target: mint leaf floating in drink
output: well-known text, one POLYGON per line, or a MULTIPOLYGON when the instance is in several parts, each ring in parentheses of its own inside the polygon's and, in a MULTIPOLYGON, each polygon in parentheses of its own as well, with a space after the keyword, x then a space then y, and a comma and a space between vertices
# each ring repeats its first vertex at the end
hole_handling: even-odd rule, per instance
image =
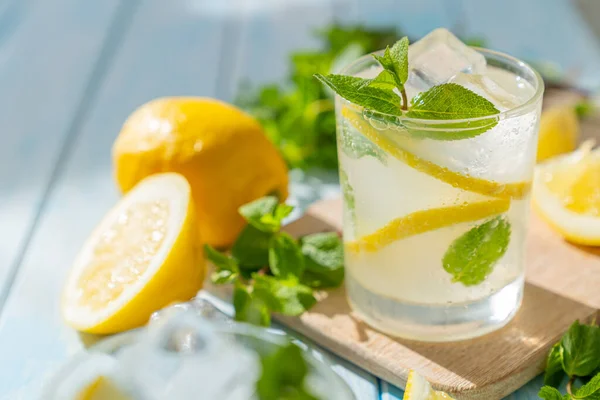
POLYGON ((452 281, 461 283, 466 286, 471 286, 479 284, 491 273, 495 264, 505 253, 509 244, 511 229, 509 222, 501 215, 471 229, 454 241, 446 252, 442 260, 444 269, 453 276, 452 281))
POLYGON ((562 361, 563 369, 569 377, 578 376, 587 376, 593 373, 600 365, 600 327, 596 326, 584 325, 576 321, 569 329, 562 339, 560 343, 563 349, 563 357, 562 361))
POLYGON ((306 261, 306 267, 302 281, 312 287, 335 287, 340 285, 344 277, 344 263, 343 244, 341 239, 336 232, 331 232, 327 233, 318 233, 305 236, 301 240, 301 249, 306 261))
POLYGON ((565 375, 562 364, 563 362, 563 348, 560 343, 556 343, 552 348, 548 356, 546 363, 544 378, 544 384, 550 386, 554 387, 558 387, 561 383, 565 375))
POLYGON ((433 126, 425 122, 421 123, 414 121, 405 123, 411 134, 437 140, 457 140, 469 138, 481 134, 497 125, 497 118, 483 118, 482 117, 492 116, 499 113, 498 109, 487 99, 458 84, 452 83, 445 83, 433 87, 427 91, 420 93, 412 99, 410 109, 406 116, 414 119, 435 120, 449 120, 448 124, 438 124, 433 126), (478 120, 465 122, 451 122, 451 120, 470 119, 473 118, 482 118, 478 120), (449 131, 452 129, 460 129, 460 131, 449 131))
POLYGON ((339 139, 341 143, 341 148, 345 155, 353 159, 359 159, 368 156, 378 159, 383 165, 387 165, 387 156, 385 152, 375 144, 373 143, 363 135, 359 133, 354 133, 351 131, 349 126, 346 125, 341 127, 339 134, 339 139))

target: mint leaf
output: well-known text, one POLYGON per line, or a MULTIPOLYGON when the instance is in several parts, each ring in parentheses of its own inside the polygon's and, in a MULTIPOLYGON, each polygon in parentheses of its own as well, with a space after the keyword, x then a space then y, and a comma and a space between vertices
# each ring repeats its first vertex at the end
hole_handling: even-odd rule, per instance
POLYGON ((591 374, 594 370, 600 366, 600 328, 596 326, 583 325, 576 321, 571 326, 561 340, 561 344, 563 348, 563 356, 562 363, 564 371, 570 376, 586 376, 591 374))
POLYGON ((344 261, 343 244, 341 238, 334 231, 329 233, 318 233, 305 236, 301 239, 301 249, 305 259, 306 269, 302 278, 303 282, 312 287, 336 287, 340 285, 344 277, 344 261))
POLYGON ((600 374, 596 374, 595 376, 584 385, 575 391, 575 392, 572 396, 573 399, 577 399, 598 400, 600 399, 600 374))
POLYGON ((259 400, 272 400, 276 399, 287 400, 319 400, 307 391, 305 385, 305 381, 309 372, 309 368, 302 351, 299 347, 291 343, 277 349, 273 353, 261 356, 261 365, 262 369, 261 374, 256 384, 256 393, 259 400))
POLYGON ((260 230, 254 226, 249 224, 242 231, 234 243, 231 250, 232 255, 237 261, 241 270, 254 269, 258 269, 268 265, 269 261, 269 247, 270 241, 274 234, 270 232, 265 232, 260 230))
POLYGON ((395 75, 391 72, 387 70, 384 70, 376 77, 370 80, 367 84, 370 87, 382 89, 387 90, 392 90, 397 87, 397 83, 395 75))
POLYGON ((563 369, 562 365, 563 359, 563 349, 560 343, 556 343, 552 348, 547 358, 545 371, 544 378, 544 385, 555 387, 559 387, 565 375, 563 369))
POLYGON ((273 213, 263 215, 260 219, 260 223, 269 228, 264 228, 261 230, 277 232, 281 227, 282 221, 293 211, 294 207, 286 204, 278 204, 273 213))
POLYGON ((279 278, 286 279, 290 277, 299 278, 305 270, 304 259, 301 249, 296 240, 286 233, 282 232, 272 238, 269 247, 269 265, 272 273, 279 278))
POLYGON ((538 394, 538 395, 541 399, 548 400, 569 400, 570 396, 569 395, 565 395, 563 396, 556 388, 548 386, 543 386, 545 387, 542 387, 538 394))
POLYGON ((273 196, 266 196, 244 205, 240 207, 238 211, 246 220, 250 224, 259 230, 266 232, 275 232, 279 230, 281 221, 283 218, 279 217, 284 213, 288 206, 282 210, 280 210, 278 215, 275 214, 279 208, 279 201, 277 197, 273 196))
POLYGON ((235 320, 261 326, 270 326, 270 313, 266 303, 260 298, 251 294, 245 286, 241 284, 236 284, 234 289, 233 298, 233 302, 235 313, 235 320))
POLYGON ((296 316, 301 314, 312 307, 317 302, 310 287, 300 284, 296 279, 281 280, 271 276, 254 274, 255 283, 254 284, 254 292, 256 296, 264 301, 272 311, 280 313, 285 315, 296 316))
MULTIPOLYGON (((420 93, 412 99, 410 110, 406 115, 411 118, 430 120, 451 120, 492 116, 499 113, 495 106, 488 100, 466 88, 454 83, 446 83, 433 87, 425 92, 420 93)), ((449 122, 445 124, 436 124, 434 129, 425 123, 421 123, 407 120, 405 126, 413 136, 422 137, 439 140, 457 140, 474 137, 485 132, 497 125, 497 117, 466 122, 449 122)))
POLYGON ((409 41, 407 37, 403 37, 392 46, 391 50, 391 54, 393 61, 393 69, 395 74, 400 80, 404 84, 408 79, 408 55, 409 41))
POLYGON ((573 396, 574 399, 585 399, 596 400, 600 399, 600 374, 593 377, 590 381, 583 386, 577 390, 573 396))
POLYGON ((212 246, 205 244, 204 246, 204 250, 206 258, 213 263, 218 270, 234 271, 232 272, 238 271, 238 265, 235 259, 214 249, 212 246))
POLYGON ((507 250, 510 238, 511 228, 509 223, 503 216, 499 216, 473 228, 454 241, 446 252, 442 260, 444 269, 453 276, 452 282, 459 282, 466 286, 481 284, 492 271, 495 264, 504 254, 507 250))
POLYGON ((401 98, 392 90, 369 86, 370 80, 356 77, 332 74, 325 76, 318 74, 314 76, 323 83, 327 85, 339 95, 349 101, 360 106, 386 114, 401 115, 402 113, 400 106, 401 102, 401 98))
POLYGON ((229 270, 217 270, 211 274, 211 281, 215 284, 226 284, 234 282, 238 277, 240 275, 236 272, 233 272, 229 270))
POLYGON ((348 177, 345 171, 340 168, 340 185, 342 189, 343 193, 344 200, 347 208, 353 213, 355 208, 355 202, 354 191, 352 187, 349 182, 348 177))
POLYGON ((379 160, 383 165, 387 165, 387 156, 385 152, 375 144, 368 139, 363 135, 359 133, 352 133, 347 125, 345 123, 340 129, 340 136, 339 138, 342 151, 349 157, 353 159, 359 159, 367 156, 371 156, 379 160))
POLYGON ((279 204, 279 200, 274 196, 266 196, 246 204, 242 205, 238 210, 241 215, 250 223, 255 220, 259 220, 263 215, 272 213, 275 209, 278 204, 279 204))
POLYGON ((403 37, 393 45, 391 49, 388 45, 385 50, 383 56, 373 55, 373 56, 381 65, 385 70, 391 72, 392 76, 394 79, 397 88, 402 90, 408 78, 408 53, 409 41, 407 37, 403 37))

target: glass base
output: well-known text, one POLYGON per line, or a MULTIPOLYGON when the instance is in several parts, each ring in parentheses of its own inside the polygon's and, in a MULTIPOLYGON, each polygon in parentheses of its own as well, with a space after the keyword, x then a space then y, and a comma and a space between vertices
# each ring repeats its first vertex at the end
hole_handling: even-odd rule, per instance
POLYGON ((422 305, 406 303, 377 294, 367 289, 354 280, 348 272, 346 276, 346 285, 349 303, 359 318, 379 331, 392 336, 421 341, 436 342, 456 341, 477 337, 496 330, 506 325, 514 316, 521 305, 524 281, 522 276, 490 296, 477 301, 445 305, 422 305))

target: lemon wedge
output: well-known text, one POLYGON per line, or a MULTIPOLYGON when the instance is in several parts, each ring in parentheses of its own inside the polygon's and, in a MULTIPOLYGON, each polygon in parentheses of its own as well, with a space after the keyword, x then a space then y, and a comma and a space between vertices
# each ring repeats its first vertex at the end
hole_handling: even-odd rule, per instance
POLYGON ((427 174, 456 188, 498 198, 509 199, 522 199, 530 192, 531 186, 530 182, 522 182, 502 183, 483 179, 459 173, 421 158, 403 149, 398 145, 380 133, 361 117, 346 107, 342 111, 343 116, 361 133, 372 142, 378 146, 383 150, 404 163, 417 170, 427 174))
POLYGON ((67 323, 78 330, 103 334, 118 332, 144 325, 153 312, 173 302, 188 300, 194 296, 202 286, 205 268, 200 245, 190 186, 183 176, 173 173, 165 173, 151 176, 143 180, 126 195, 104 218, 85 243, 77 256, 63 292, 62 313, 67 323))
POLYGON ((581 145, 579 149, 574 152, 556 157, 537 166, 534 177, 533 201, 534 207, 544 220, 568 240, 582 245, 600 245, 600 148, 593 149, 594 143, 589 141, 581 145))
POLYGON ((441 228, 463 222, 474 221, 502 213, 508 210, 510 206, 510 201, 505 199, 492 199, 483 201, 467 203, 461 205, 429 209, 412 213, 395 219, 375 232, 364 236, 355 241, 346 243, 346 250, 350 252, 374 252, 400 239, 410 236, 441 228))
POLYGON ((404 395, 403 400, 446 400, 453 399, 451 396, 444 392, 434 390, 426 379, 413 370, 412 369, 409 373, 404 395))
POLYGON ((99 376, 80 392, 75 398, 77 400, 131 400, 131 398, 122 391, 110 380, 103 376, 99 376))
POLYGON ((564 153, 573 152, 576 148, 580 133, 580 127, 579 120, 576 109, 572 104, 554 107, 542 113, 540 124, 537 154, 537 161, 540 162, 564 153))

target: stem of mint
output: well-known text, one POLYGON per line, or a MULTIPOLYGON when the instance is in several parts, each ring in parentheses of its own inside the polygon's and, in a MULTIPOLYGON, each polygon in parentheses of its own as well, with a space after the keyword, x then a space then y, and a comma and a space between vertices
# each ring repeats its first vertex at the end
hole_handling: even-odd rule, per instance
POLYGON ((400 90, 400 91, 402 99, 402 110, 407 111, 408 111, 408 100, 406 91, 404 87, 400 90))

